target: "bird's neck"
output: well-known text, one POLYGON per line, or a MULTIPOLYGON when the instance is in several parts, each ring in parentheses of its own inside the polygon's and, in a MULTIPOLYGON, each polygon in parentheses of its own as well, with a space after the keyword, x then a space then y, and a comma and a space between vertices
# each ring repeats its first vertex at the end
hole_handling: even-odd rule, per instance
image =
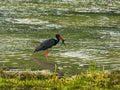
POLYGON ((55 45, 60 41, 57 37, 57 40, 55 40, 55 44, 53 45, 55 45))

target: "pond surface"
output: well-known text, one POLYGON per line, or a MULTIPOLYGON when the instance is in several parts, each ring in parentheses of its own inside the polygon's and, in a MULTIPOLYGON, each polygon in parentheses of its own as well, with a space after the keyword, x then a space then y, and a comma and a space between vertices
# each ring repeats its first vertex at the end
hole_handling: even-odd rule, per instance
POLYGON ((120 6, 119 8, 120 0, 105 0, 104 2, 100 1, 92 0, 87 0, 87 2, 83 2, 78 0, 55 0, 47 1, 43 2, 42 0, 6 0, 0 2, 0 67, 6 70, 15 69, 20 69, 24 70, 28 69, 33 70, 43 70, 45 69, 54 71, 54 69, 57 65, 57 68, 64 72, 74 74, 85 70, 90 67, 90 62, 96 61, 98 67, 104 66, 106 70, 111 70, 120 69, 120 10, 120 6), (61 41, 58 45, 57 45, 50 49, 49 50, 49 56, 47 60, 45 57, 45 51, 43 51, 36 53, 33 52, 36 46, 38 46, 40 42, 50 38, 55 38, 55 34, 61 34, 65 40, 66 46, 62 45, 61 41))

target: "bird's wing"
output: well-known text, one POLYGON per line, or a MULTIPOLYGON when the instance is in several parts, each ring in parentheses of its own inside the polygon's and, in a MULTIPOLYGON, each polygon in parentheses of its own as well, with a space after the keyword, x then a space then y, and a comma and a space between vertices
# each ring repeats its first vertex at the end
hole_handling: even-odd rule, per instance
POLYGON ((44 50, 50 48, 55 44, 55 40, 53 39, 49 39, 47 40, 46 40, 40 44, 41 49, 44 50))
POLYGON ((40 43, 40 45, 35 48, 34 52, 40 51, 41 50, 45 50, 52 47, 54 45, 55 45, 56 42, 55 39, 49 39, 47 40, 43 41, 45 42, 40 43))

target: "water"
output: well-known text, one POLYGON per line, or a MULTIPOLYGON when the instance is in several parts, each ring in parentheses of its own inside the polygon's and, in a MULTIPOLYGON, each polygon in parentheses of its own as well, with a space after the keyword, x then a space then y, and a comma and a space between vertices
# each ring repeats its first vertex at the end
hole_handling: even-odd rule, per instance
POLYGON ((54 71, 55 66, 62 71, 68 73, 74 74, 88 69, 90 65, 89 61, 96 61, 98 68, 103 66, 108 70, 120 69, 120 13, 119 8, 120 0, 103 0, 105 1, 87 0, 86 2, 77 0, 50 0, 52 1, 47 0, 44 2, 41 0, 15 0, 17 1, 9 0, 5 0, 0 2, 0 68, 7 70, 13 69, 32 70, 50 70, 54 71), (49 50, 49 57, 47 60, 45 57, 45 50, 37 53, 33 53, 35 47, 41 42, 49 38, 55 38, 56 33, 61 34, 65 40, 66 46, 62 45, 61 41, 58 45, 57 45, 49 50))

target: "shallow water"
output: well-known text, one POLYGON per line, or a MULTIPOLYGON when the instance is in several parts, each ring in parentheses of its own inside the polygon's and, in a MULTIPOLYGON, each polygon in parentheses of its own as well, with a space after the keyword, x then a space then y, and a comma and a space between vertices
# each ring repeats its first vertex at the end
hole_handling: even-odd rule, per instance
POLYGON ((48 1, 44 2, 41 0, 36 1, 30 0, 22 0, 16 1, 10 0, 0 1, 0 67, 6 70, 15 69, 20 69, 24 70, 28 69, 33 70, 41 70, 45 69, 54 71, 55 66, 63 72, 70 73, 77 73, 85 70, 90 67, 90 61, 96 61, 98 67, 105 66, 105 69, 109 70, 120 69, 120 23, 119 0, 112 0, 109 2, 106 0, 104 2, 100 1, 98 2, 95 0, 87 0, 87 2, 83 2, 78 0, 63 0, 59 1, 59 0, 52 2, 48 1), (54 38, 56 33, 61 34, 65 40, 66 46, 62 45, 61 41, 58 45, 57 45, 49 50, 49 57, 47 60, 45 57, 45 50, 37 53, 33 53, 35 47, 41 42, 49 38, 54 38))

